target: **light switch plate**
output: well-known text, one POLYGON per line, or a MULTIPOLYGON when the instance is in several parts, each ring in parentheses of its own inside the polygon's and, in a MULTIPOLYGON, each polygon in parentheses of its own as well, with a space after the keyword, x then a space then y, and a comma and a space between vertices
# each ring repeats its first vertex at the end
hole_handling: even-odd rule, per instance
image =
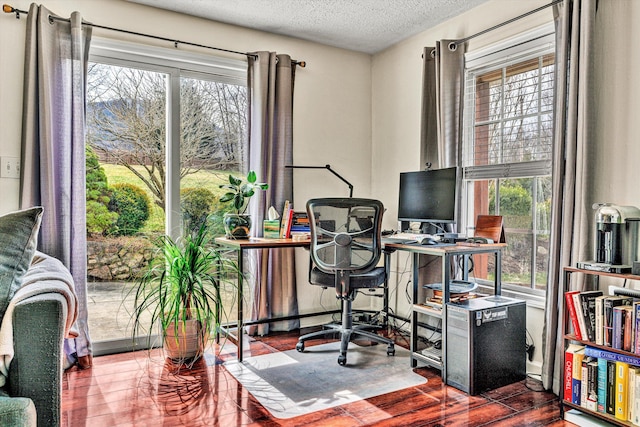
POLYGON ((16 157, 8 157, 4 156, 0 158, 0 178, 9 178, 20 179, 20 159, 16 157))

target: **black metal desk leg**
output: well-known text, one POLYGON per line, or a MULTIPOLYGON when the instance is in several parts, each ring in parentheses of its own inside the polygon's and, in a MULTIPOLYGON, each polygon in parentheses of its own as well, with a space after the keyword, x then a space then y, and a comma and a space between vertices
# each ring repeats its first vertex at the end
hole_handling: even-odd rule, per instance
POLYGON ((243 357, 243 290, 244 264, 243 260, 244 252, 242 249, 239 249, 238 254, 238 267, 239 273, 238 277, 237 304, 238 309, 237 312, 237 330, 236 337, 237 343, 238 361, 242 363, 243 357))

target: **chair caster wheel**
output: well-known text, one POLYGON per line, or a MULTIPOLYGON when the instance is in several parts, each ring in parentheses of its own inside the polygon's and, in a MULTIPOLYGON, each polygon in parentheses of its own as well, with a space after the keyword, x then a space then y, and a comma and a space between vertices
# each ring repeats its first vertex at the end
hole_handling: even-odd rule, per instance
POLYGON ((387 355, 390 356, 394 356, 395 354, 395 348, 391 346, 390 345, 387 349, 387 355))
POLYGON ((346 355, 339 355, 338 360, 338 364, 342 366, 345 366, 347 361, 346 355))
POLYGON ((296 350, 299 352, 303 352, 305 347, 304 344, 304 342, 298 342, 296 345, 296 350))

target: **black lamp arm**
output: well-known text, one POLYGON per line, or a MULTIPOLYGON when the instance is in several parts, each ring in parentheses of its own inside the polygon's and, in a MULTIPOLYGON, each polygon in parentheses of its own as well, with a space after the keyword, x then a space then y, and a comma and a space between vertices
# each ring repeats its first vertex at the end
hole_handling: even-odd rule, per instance
POLYGON ((305 166, 287 165, 284 167, 295 169, 326 169, 346 184, 348 185, 350 193, 349 196, 350 198, 353 197, 353 185, 343 177, 334 170, 333 170, 329 164, 323 166, 305 166))

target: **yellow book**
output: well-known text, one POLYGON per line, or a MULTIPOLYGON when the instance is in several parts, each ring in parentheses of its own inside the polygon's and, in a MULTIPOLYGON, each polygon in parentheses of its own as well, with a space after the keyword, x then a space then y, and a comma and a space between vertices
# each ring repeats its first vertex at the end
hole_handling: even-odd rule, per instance
POLYGON ((635 420, 637 417, 635 410, 636 405, 635 403, 640 397, 636 393, 636 389, 635 385, 637 380, 638 375, 640 375, 640 367, 630 366, 628 376, 628 417, 627 419, 635 424, 634 418, 635 420))
POLYGON ((615 397, 616 397, 615 404, 615 418, 625 421, 628 421, 628 391, 629 365, 624 362, 616 361, 616 375, 615 386, 616 390, 615 397))

